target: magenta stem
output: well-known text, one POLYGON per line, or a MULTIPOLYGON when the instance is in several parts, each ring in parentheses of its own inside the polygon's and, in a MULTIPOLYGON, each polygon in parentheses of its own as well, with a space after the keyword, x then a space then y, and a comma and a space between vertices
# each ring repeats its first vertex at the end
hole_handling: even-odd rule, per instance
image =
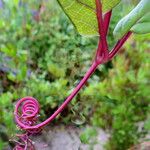
POLYGON ((102 5, 100 0, 95 0, 96 6, 96 14, 98 23, 98 27, 101 40, 104 40, 105 38, 104 25, 103 17, 102 10, 102 5))
POLYGON ((104 19, 103 18, 102 8, 102 4, 100 0, 95 0, 96 6, 96 10, 98 25, 99 33, 100 37, 99 42, 99 47, 98 45, 99 49, 97 51, 96 57, 97 61, 101 60, 99 61, 103 60, 103 63, 107 61, 108 59, 109 52, 108 47, 107 39, 106 36, 107 38, 107 33, 108 29, 111 16, 111 11, 105 14, 104 19))
POLYGON ((114 48, 110 51, 109 56, 109 60, 111 60, 117 53, 127 40, 130 36, 131 36, 132 32, 128 32, 124 37, 117 42, 114 48))
POLYGON ((70 95, 71 96, 68 96, 64 103, 53 113, 55 114, 52 114, 52 116, 43 122, 37 125, 33 126, 29 126, 25 125, 19 121, 18 116, 17 118, 17 113, 19 105, 16 106, 15 117, 16 115, 16 121, 21 128, 28 130, 34 129, 38 129, 41 128, 49 123, 54 119, 55 119, 57 115, 63 111, 63 110, 73 98, 77 95, 80 90, 85 84, 86 82, 94 72, 99 64, 98 64, 94 61, 92 65, 85 75, 83 79, 81 81, 73 91, 70 95))
POLYGON ((104 28, 105 32, 106 37, 108 32, 108 31, 111 18, 112 14, 112 10, 111 10, 105 14, 104 17, 104 26, 105 30, 104 28))
POLYGON ((44 126, 50 122, 54 119, 55 119, 56 116, 63 111, 63 110, 78 93, 80 90, 85 84, 90 77, 94 72, 96 69, 98 65, 98 64, 94 62, 90 68, 87 72, 84 77, 73 91, 70 95, 71 96, 68 96, 64 103, 59 107, 51 117, 36 127, 38 128, 44 126))

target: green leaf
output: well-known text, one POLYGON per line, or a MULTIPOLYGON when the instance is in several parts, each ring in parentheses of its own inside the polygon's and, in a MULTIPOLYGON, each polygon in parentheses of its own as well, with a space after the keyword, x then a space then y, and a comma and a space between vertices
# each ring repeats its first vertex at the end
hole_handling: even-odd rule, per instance
MULTIPOLYGON (((60 4, 64 11, 70 19, 79 33, 82 35, 88 36, 95 35, 99 35, 98 30, 98 25, 95 11, 96 9, 95 0, 58 0, 59 4, 60 4)), ((102 0, 102 4, 103 10, 104 13, 110 10, 117 5, 120 1, 121 0, 102 0)))
POLYGON ((142 17, 140 21, 131 28, 131 31, 138 34, 143 34, 150 33, 150 13, 148 13, 143 17, 142 17))
POLYGON ((119 21, 114 30, 114 37, 115 35, 117 39, 119 39, 123 36, 129 31, 131 30, 132 31, 136 33, 136 32, 139 33, 144 33, 149 32, 149 28, 147 23, 146 22, 146 21, 143 22, 143 20, 149 20, 147 21, 150 22, 150 16, 148 19, 147 15, 149 14, 150 4, 150 0, 141 0, 137 6, 127 15, 119 21), (140 21, 142 21, 143 25, 146 25, 146 29, 145 26, 142 27, 141 23, 139 24, 140 21))

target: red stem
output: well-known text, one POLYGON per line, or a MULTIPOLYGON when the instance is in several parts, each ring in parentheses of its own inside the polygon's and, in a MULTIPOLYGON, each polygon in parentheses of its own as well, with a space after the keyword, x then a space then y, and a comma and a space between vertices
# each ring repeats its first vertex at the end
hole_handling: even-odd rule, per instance
POLYGON ((100 0, 95 0, 96 4, 96 16, 97 14, 98 27, 101 40, 104 40, 105 39, 104 26, 103 21, 104 23, 102 13, 102 5, 100 0))
POLYGON ((99 44, 96 56, 97 61, 100 61, 100 63, 102 59, 104 63, 105 62, 108 60, 108 56, 109 54, 107 40, 106 38, 109 24, 111 15, 111 12, 109 12, 105 15, 105 19, 104 21, 102 14, 103 16, 102 11, 102 4, 100 0, 95 0, 96 4, 96 12, 98 24, 99 34, 100 35, 99 44), (105 26, 106 24, 106 28, 105 26))
POLYGON ((112 10, 108 12, 104 15, 104 26, 105 30, 104 28, 105 32, 106 37, 108 32, 111 16, 112 16, 112 10))
POLYGON ((20 127, 25 129, 28 130, 37 129, 41 128, 49 123, 54 119, 55 119, 57 115, 63 111, 63 110, 73 98, 77 95, 80 90, 85 84, 86 82, 94 72, 99 64, 98 64, 94 61, 92 65, 85 75, 83 79, 81 81, 73 91, 68 97, 65 101, 54 113, 53 115, 52 113, 52 116, 43 122, 37 125, 33 126, 29 126, 25 125, 19 121, 18 117, 17 116, 17 112, 18 106, 16 106, 16 110, 15 113, 16 119, 15 117, 17 124, 18 122, 20 127))
POLYGON ((123 38, 118 41, 114 48, 110 51, 109 56, 109 60, 111 60, 117 53, 127 40, 130 36, 131 36, 132 32, 128 32, 123 38))

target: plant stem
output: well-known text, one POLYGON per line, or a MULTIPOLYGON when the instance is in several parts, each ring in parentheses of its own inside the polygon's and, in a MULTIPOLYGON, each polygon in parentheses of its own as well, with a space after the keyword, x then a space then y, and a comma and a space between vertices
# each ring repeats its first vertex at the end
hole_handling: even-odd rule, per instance
POLYGON ((67 98, 64 102, 54 113, 53 115, 52 113, 52 116, 43 122, 35 126, 26 126, 22 124, 18 124, 23 128, 29 130, 41 128, 49 123, 56 118, 56 116, 64 110, 64 109, 73 98, 77 95, 80 90, 85 84, 90 77, 94 72, 98 66, 100 64, 98 64, 94 61, 93 63, 87 72, 84 77, 73 91, 67 98))
POLYGON ((96 12, 98 24, 99 33, 100 37, 99 42, 98 50, 96 55, 97 59, 103 59, 103 60, 105 63, 108 59, 109 52, 108 49, 108 45, 106 37, 107 36, 107 32, 109 24, 111 13, 109 13, 107 14, 105 20, 106 18, 106 24, 105 23, 103 18, 102 9, 102 4, 100 0, 95 0, 96 6, 96 12), (106 25, 106 28, 104 26, 106 25))
POLYGON ((105 36, 107 36, 108 31, 111 17, 112 15, 112 10, 111 10, 105 14, 104 17, 104 24, 105 32, 105 36))
POLYGON ((110 51, 109 56, 109 60, 111 60, 117 53, 124 44, 128 39, 131 35, 133 33, 131 31, 129 32, 121 39, 117 42, 114 48, 110 51))

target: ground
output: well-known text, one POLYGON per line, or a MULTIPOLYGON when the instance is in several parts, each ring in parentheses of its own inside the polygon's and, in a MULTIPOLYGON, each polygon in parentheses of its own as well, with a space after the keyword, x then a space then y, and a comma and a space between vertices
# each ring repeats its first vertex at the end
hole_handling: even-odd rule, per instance
MULTIPOLYGON (((46 128, 41 135, 34 137, 33 139, 36 149, 37 150, 74 150, 90 150, 92 147, 92 145, 90 144, 85 144, 81 143, 79 136, 80 134, 84 129, 85 128, 80 128, 72 126, 67 126, 67 127, 60 125, 62 126, 50 127, 46 128)), ((101 129, 97 129, 97 137, 95 137, 97 142, 93 145, 93 150, 104 150, 104 145, 107 141, 110 135, 101 129)))

